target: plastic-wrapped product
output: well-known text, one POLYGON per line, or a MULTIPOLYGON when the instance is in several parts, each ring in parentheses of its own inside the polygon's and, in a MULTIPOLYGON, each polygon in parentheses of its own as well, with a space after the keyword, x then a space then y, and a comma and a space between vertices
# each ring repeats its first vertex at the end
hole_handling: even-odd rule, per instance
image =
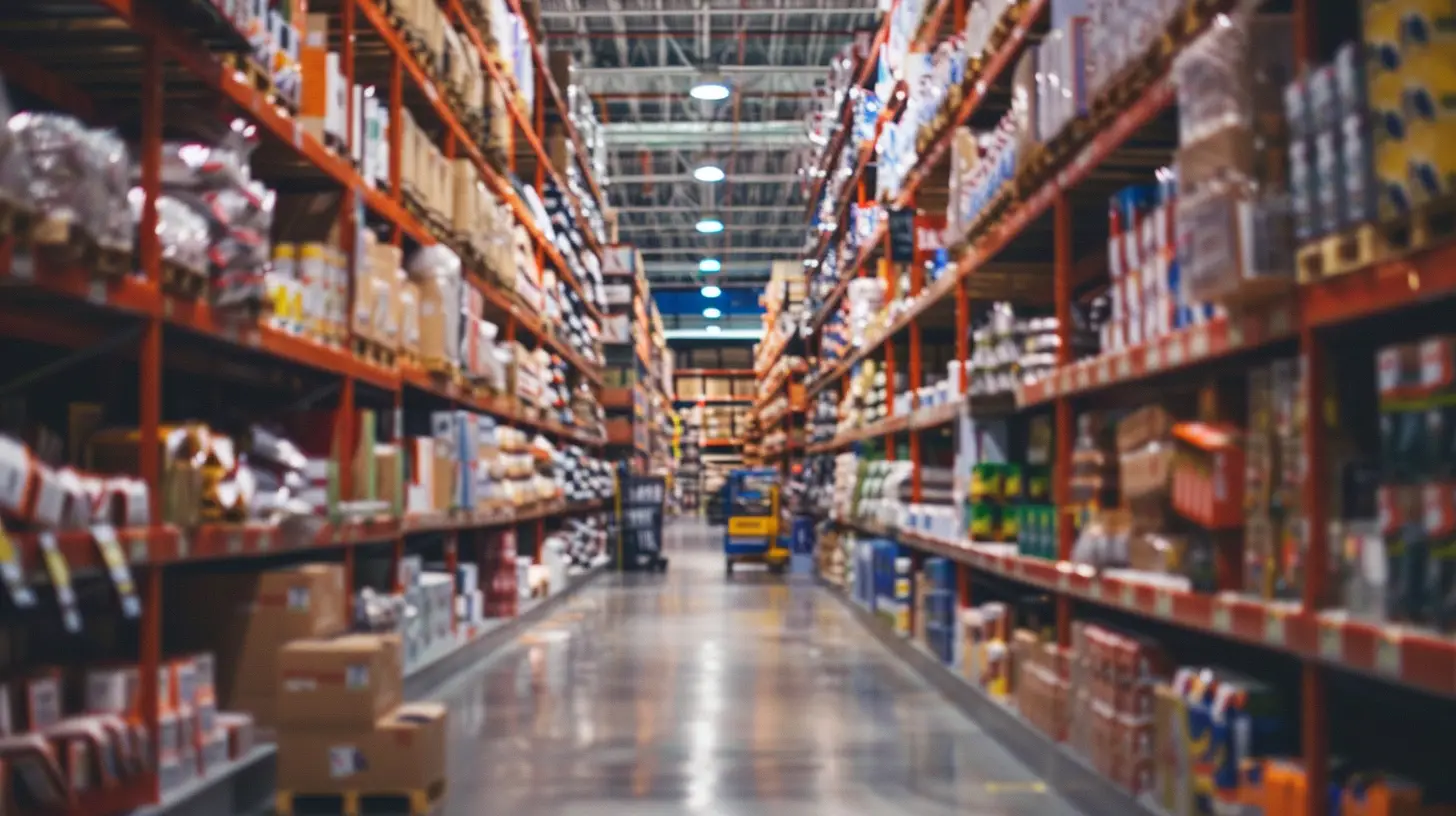
MULTIPOLYGON (((0 128, 0 203, 7 206, 26 209, 30 209, 31 161, 24 153, 24 144, 8 125, 0 128)), ((12 111, 9 98, 0 84, 0 120, 9 124, 12 120, 12 111)))
POLYGON ((133 244, 133 228, 127 203, 129 160, 125 145, 115 134, 87 130, 78 120, 64 115, 24 112, 9 118, 10 156, 29 165, 15 170, 11 177, 29 181, 20 203, 33 208, 41 220, 36 238, 42 243, 67 243, 72 227, 78 228, 103 248, 129 252, 133 244))
MULTIPOLYGON (((157 201, 157 231, 163 260, 200 275, 207 276, 210 264, 209 251, 211 244, 210 223, 189 204, 168 195, 161 195, 157 201)), ((146 194, 140 187, 134 187, 128 195, 129 213, 132 220, 139 224, 146 194)))

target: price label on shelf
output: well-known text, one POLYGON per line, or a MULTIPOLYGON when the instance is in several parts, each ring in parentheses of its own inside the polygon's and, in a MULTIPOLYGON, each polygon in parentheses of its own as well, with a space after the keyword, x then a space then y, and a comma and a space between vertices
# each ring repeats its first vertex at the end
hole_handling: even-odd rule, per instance
POLYGON ((1150 372, 1158 370, 1162 368, 1163 363, 1162 348, 1155 342, 1150 344, 1146 347, 1145 360, 1145 369, 1150 372))
POLYGON ((1403 671, 1402 636, 1397 632, 1389 632, 1376 640, 1375 671, 1381 674, 1391 677, 1402 677, 1403 671))
POLYGON ((13 604, 20 609, 27 609, 35 606, 37 602, 35 594, 25 582, 20 553, 9 538, 3 527, 3 522, 0 522, 0 577, 13 604))
POLYGON ((1281 609, 1269 608, 1266 610, 1264 638, 1265 642, 1272 646, 1283 647, 1287 645, 1287 625, 1285 612, 1281 609))
POLYGON ((82 627, 81 618, 69 568, 53 532, 38 533, 38 541, 45 566, 55 592, 58 603, 61 609, 63 626, 68 633, 79 633, 82 627))
POLYGON ((1132 366, 1130 357, 1127 353, 1123 352, 1117 354, 1115 361, 1115 375, 1118 380, 1124 380, 1129 379, 1132 375, 1132 366))
POLYGON ((1291 322, 1291 316, 1287 308, 1279 308, 1270 313, 1269 320, 1269 329, 1271 334, 1276 336, 1286 334, 1292 331, 1291 322))
POLYGON ((10 271, 11 276, 23 281, 33 280, 35 276, 34 256, 28 249, 24 250, 17 247, 12 252, 10 271))
POLYGON ((1227 605, 1216 602, 1213 609, 1212 625, 1214 630, 1221 633, 1228 633, 1232 632, 1231 612, 1227 605))
POLYGON ((1193 330, 1188 341, 1188 355, 1190 359, 1200 359, 1210 355, 1210 345, 1208 329, 1206 325, 1200 325, 1193 330))
POLYGON ((107 570, 108 576, 117 592, 123 615, 130 620, 139 617, 141 609, 136 587, 133 577, 114 528, 109 525, 98 525, 92 528, 92 536, 107 570))
POLYGON ((1343 661, 1343 628, 1337 624, 1321 623, 1319 630, 1319 653, 1321 658, 1333 662, 1343 661))
POLYGON ((1165 589, 1159 588, 1155 595, 1155 614, 1160 617, 1165 618, 1173 618, 1173 596, 1171 592, 1165 589))
POLYGON ((105 305, 108 300, 108 288, 105 280, 99 278, 92 281, 87 288, 87 292, 86 299, 90 302, 97 305, 105 305))
POLYGON ((1102 385, 1107 384, 1111 378, 1109 361, 1104 357, 1099 357, 1096 362, 1096 366, 1095 370, 1097 384, 1102 385))
POLYGON ((1245 334, 1242 320, 1234 318, 1230 318, 1228 323, 1227 332, 1227 345, 1230 350, 1235 350, 1243 346, 1245 339, 1245 334))
POLYGON ((1181 338, 1175 337, 1170 341, 1166 350, 1166 364, 1171 367, 1183 365, 1185 358, 1185 347, 1181 338))
POLYGON ((1058 571, 1057 587, 1059 591, 1064 593, 1069 592, 1071 588, 1070 575, 1066 572, 1062 571, 1058 571))
POLYGON ((244 533, 240 530, 234 529, 228 531, 226 535, 225 546, 227 554, 232 555, 236 555, 242 553, 244 542, 244 533))
POLYGON ((1121 588, 1119 602, 1122 606, 1133 609, 1136 605, 1136 592, 1134 586, 1128 583, 1122 583, 1121 588))
POLYGON ((277 532, 275 529, 270 527, 262 532, 259 537, 258 544, 258 548, 260 552, 267 552, 272 550, 274 546, 274 537, 277 532))
POLYGON ((1098 601, 1105 601, 1105 590, 1103 581, 1099 579, 1090 582, 1089 593, 1090 597, 1098 601))

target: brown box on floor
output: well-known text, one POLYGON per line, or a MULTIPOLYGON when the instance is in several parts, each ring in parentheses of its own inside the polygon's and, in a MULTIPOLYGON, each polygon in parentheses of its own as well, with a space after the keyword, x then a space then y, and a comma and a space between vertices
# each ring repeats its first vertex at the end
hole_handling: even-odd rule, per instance
POLYGON ((279 789, 299 794, 324 794, 351 791, 367 791, 403 793, 428 789, 444 781, 447 765, 447 715, 445 706, 435 703, 412 703, 400 706, 370 726, 352 729, 287 729, 280 733, 278 740, 277 769, 279 789))
POLYGON ((210 650, 216 654, 218 695, 222 708, 249 711, 264 725, 273 725, 280 651, 291 640, 333 636, 345 630, 345 575, 341 564, 311 564, 286 569, 247 574, 192 575, 168 588, 169 607, 188 612, 168 617, 167 643, 177 650, 210 650))
POLYGON ((327 640, 297 640, 285 645, 279 658, 279 682, 277 720, 280 728, 351 727, 366 728, 402 702, 403 669, 400 639, 392 635, 351 635, 327 640))

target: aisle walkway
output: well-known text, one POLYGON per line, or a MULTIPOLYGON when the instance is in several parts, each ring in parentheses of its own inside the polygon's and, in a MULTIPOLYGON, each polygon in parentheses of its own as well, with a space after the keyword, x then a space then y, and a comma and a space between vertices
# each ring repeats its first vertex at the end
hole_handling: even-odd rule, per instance
POLYGON ((725 582, 718 540, 701 527, 679 525, 667 576, 602 576, 562 610, 494 658, 439 692, 452 708, 449 816, 660 816, 701 813, 719 816, 1077 816, 1018 763, 871 638, 826 590, 746 571, 725 582))

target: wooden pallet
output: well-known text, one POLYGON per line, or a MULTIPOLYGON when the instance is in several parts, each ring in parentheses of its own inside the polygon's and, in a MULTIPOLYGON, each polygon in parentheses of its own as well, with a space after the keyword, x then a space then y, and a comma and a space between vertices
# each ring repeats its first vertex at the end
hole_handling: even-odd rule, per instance
POLYGON ((209 280, 205 272, 189 268, 170 260, 162 260, 162 286, 164 291, 191 299, 206 299, 209 291, 209 280))
POLYGON ((271 77, 267 72, 251 55, 235 54, 224 54, 221 59, 225 68, 243 74, 251 85, 258 91, 271 94, 275 91, 274 84, 271 77))
POLYGON ((356 336, 352 340, 352 351, 356 357, 386 368, 393 368, 397 365, 397 351, 370 339, 356 336))
POLYGON ((1386 239, 1382 230, 1373 224, 1364 224, 1344 233, 1323 238, 1306 244, 1298 250, 1296 264, 1299 283, 1309 283, 1349 273, 1387 259, 1397 252, 1386 239))
POLYGON ((18 204, 0 198, 0 238, 13 235, 26 236, 30 235, 34 219, 34 215, 32 211, 18 204))
POLYGON ((1410 212, 1381 223, 1378 228, 1382 238, 1394 254, 1401 254, 1419 251, 1452 238, 1456 233, 1456 195, 1415 206, 1410 212))
POLYGON ((132 251, 100 245, 91 235, 69 220, 44 216, 25 218, 24 223, 29 231, 16 233, 22 245, 28 247, 31 252, 45 257, 49 262, 61 264, 78 264, 103 278, 121 277, 134 271, 132 251))
POLYGON ((279 790, 275 798, 275 810, 279 816, 365 816, 369 814, 390 814, 394 816, 430 816, 441 812, 446 790, 446 781, 440 780, 427 788, 418 790, 373 792, 369 791, 349 791, 338 793, 312 794, 279 790))

